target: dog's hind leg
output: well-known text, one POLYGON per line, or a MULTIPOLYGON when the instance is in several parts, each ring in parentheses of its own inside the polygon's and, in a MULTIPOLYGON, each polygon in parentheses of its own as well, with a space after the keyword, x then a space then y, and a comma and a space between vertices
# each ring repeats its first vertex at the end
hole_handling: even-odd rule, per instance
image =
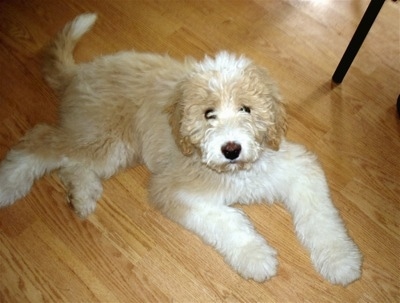
POLYGON ((52 170, 59 168, 62 162, 63 158, 62 154, 55 152, 55 148, 58 144, 59 140, 59 130, 48 125, 38 125, 25 135, 21 141, 7 154, 5 158, 0 164, 0 208, 12 204, 17 200, 25 196, 31 188, 35 180, 41 177, 46 173, 52 170))
POLYGON ((66 165, 59 170, 59 175, 61 180, 67 188, 69 202, 71 203, 75 211, 80 217, 85 218, 94 211, 97 202, 100 198, 103 190, 101 180, 97 174, 91 169, 82 165, 80 162, 76 164, 66 165))

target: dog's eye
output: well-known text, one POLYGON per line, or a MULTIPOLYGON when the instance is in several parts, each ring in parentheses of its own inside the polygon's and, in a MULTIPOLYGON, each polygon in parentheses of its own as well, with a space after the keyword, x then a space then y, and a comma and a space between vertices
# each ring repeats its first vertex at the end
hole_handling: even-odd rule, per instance
POLYGON ((243 112, 250 113, 251 111, 251 109, 247 106, 243 106, 238 110, 243 112))
POLYGON ((207 120, 210 119, 214 119, 216 118, 216 114, 214 113, 214 109, 210 108, 205 111, 204 116, 207 120))

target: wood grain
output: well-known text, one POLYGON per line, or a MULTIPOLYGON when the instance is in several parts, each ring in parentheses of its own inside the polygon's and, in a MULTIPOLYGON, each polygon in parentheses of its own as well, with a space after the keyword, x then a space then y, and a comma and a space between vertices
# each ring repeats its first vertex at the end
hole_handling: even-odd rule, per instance
POLYGON ((269 69, 276 80, 288 105, 290 139, 304 144, 318 155, 327 175, 333 198, 352 236, 364 255, 363 274, 361 279, 346 288, 330 285, 313 270, 308 254, 295 237, 290 216, 281 205, 255 205, 242 207, 258 229, 279 252, 279 271, 277 276, 263 284, 244 280, 231 270, 214 250, 201 242, 198 238, 167 219, 149 206, 147 197, 148 171, 143 166, 129 169, 104 183, 104 194, 95 213, 86 222, 77 218, 66 203, 64 191, 56 175, 51 174, 36 182, 31 193, 13 206, 0 210, 0 302, 352 302, 400 302, 400 268, 399 204, 400 190, 400 125, 395 106, 400 90, 400 3, 386 2, 344 81, 340 86, 332 86, 330 78, 369 2, 365 0, 328 1, 204 0, 177 1, 149 0, 73 0, 65 1, 43 0, 0 1, 0 160, 25 132, 39 122, 55 123, 57 116, 58 100, 41 78, 40 50, 66 22, 82 12, 95 11, 100 15, 96 27, 77 45, 76 56, 78 61, 89 60, 98 55, 133 48, 142 51, 167 53, 180 59, 189 54, 197 59, 222 49, 245 54, 269 69))

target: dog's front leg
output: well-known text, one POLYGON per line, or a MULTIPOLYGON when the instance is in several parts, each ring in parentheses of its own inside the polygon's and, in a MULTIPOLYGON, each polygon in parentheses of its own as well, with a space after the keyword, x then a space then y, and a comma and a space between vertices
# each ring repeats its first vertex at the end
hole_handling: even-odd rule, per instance
POLYGON ((257 233, 244 213, 237 209, 223 205, 219 206, 213 206, 209 204, 200 205, 196 204, 196 206, 182 206, 178 216, 165 213, 173 219, 188 229, 199 235, 206 243, 211 245, 217 249, 223 256, 226 262, 230 265, 243 277, 260 282, 270 278, 276 274, 277 261, 276 256, 276 251, 271 247, 267 243, 263 237, 257 233))
POLYGON ((317 162, 311 154, 309 159, 300 163, 299 167, 294 167, 291 181, 288 189, 289 193, 284 200, 293 217, 297 234, 301 241, 311 251, 311 259, 315 267, 321 274, 325 278, 332 283, 346 285, 352 282, 360 277, 361 265, 361 255, 357 247, 348 235, 341 219, 331 200, 329 190, 324 173, 317 162))

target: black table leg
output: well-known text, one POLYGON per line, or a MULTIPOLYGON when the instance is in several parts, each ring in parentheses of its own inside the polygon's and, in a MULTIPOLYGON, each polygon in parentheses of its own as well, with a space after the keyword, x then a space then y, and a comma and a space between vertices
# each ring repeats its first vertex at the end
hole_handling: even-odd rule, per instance
POLYGON ((377 16, 385 1, 386 0, 371 0, 371 1, 360 22, 347 48, 332 77, 333 82, 337 83, 337 84, 341 83, 354 59, 377 16))

